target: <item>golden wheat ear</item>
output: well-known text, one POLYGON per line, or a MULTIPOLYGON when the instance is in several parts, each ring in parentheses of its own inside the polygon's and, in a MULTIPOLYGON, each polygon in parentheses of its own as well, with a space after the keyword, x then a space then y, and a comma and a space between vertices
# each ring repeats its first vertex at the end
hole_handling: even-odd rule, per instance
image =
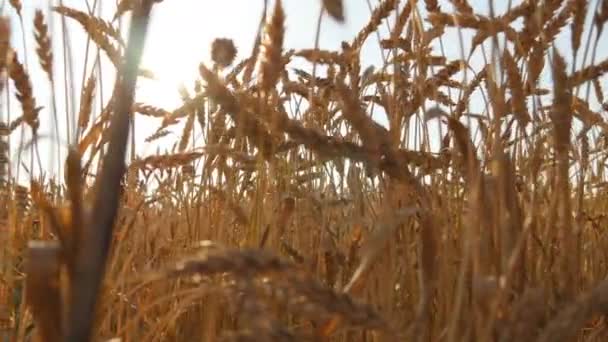
POLYGON ((322 3, 325 11, 335 20, 341 23, 344 23, 345 19, 344 14, 344 5, 342 0, 322 0, 322 3))
POLYGON ((29 125, 34 132, 36 132, 39 126, 39 119, 38 114, 42 107, 36 107, 36 101, 33 95, 33 91, 30 77, 23 65, 18 58, 17 54, 13 50, 12 59, 10 62, 9 73, 10 78, 12 79, 17 90, 17 94, 16 96, 22 107, 23 113, 23 121, 29 125))
POLYGON ((11 52, 10 45, 10 38, 11 34, 10 23, 9 19, 6 17, 0 17, 0 92, 1 94, 4 86, 5 73, 7 69, 11 65, 9 64, 10 58, 9 53, 11 52))
POLYGON ((83 183, 82 176, 82 170, 80 166, 80 157, 76 149, 71 149, 66 160, 66 180, 70 202, 70 207, 57 207, 53 206, 45 194, 41 185, 34 181, 30 185, 33 202, 46 214, 49 219, 53 232, 59 239, 63 261, 66 262, 70 269, 73 269, 75 257, 81 240, 84 223, 85 213, 85 207, 82 202, 83 183))
POLYGON ((280 0, 276 0, 272 16, 265 27, 265 38, 262 42, 262 48, 260 60, 260 72, 259 85, 260 89, 266 92, 275 87, 283 70, 281 57, 285 31, 284 25, 285 19, 285 14, 280 0))
POLYGON ((35 34, 34 34, 37 45, 36 53, 37 53, 41 67, 46 73, 50 80, 53 80, 53 56, 51 44, 51 39, 49 36, 48 27, 45 21, 44 15, 41 10, 36 10, 34 24, 35 30, 35 34))
MULTIPOLYGON (((65 211, 52 205, 50 200, 46 195, 41 185, 35 181, 32 181, 30 185, 30 190, 33 203, 48 217, 52 232, 58 239, 62 248, 66 246, 71 246, 71 234, 70 229, 71 227, 69 215, 65 215, 65 211)), ((65 250, 62 249, 63 254, 65 250)))

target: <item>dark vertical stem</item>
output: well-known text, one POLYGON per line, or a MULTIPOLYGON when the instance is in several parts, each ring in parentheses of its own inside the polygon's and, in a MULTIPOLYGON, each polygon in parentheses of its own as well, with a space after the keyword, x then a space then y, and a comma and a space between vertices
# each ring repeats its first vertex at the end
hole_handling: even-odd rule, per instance
POLYGON ((126 52, 126 60, 117 77, 117 99, 110 129, 111 136, 108 151, 103 161, 102 171, 96 186, 97 191, 89 224, 82 237, 83 246, 79 249, 74 272, 71 276, 71 291, 69 300, 68 325, 64 341, 75 342, 89 341, 94 323, 97 299, 105 271, 106 263, 110 248, 114 224, 120 199, 120 183, 125 171, 125 159, 130 120, 130 113, 133 100, 138 68, 140 62, 152 4, 151 0, 145 0, 134 12, 129 34, 129 40, 126 52))

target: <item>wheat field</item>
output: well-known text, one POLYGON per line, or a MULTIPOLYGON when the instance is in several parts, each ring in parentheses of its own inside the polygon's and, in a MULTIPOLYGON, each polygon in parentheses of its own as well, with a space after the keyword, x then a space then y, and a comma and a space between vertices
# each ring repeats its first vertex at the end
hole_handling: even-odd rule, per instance
POLYGON ((283 7, 288 0, 266 1, 253 47, 236 46, 230 37, 218 37, 208 48, 212 63, 201 62, 195 83, 180 90, 181 104, 173 109, 135 101, 138 81, 154 76, 140 66, 145 42, 156 39, 148 30, 150 17, 162 12, 163 0, 118 0, 114 17, 100 17, 89 7, 66 7, 59 2, 25 17, 20 0, 10 0, 2 6, 19 20, 0 19, 0 245, 0 341, 605 341, 608 337, 608 200, 606 167, 608 158, 608 103, 604 98, 608 57, 602 53, 604 23, 608 22, 608 0, 509 0, 505 11, 496 11, 492 0, 484 12, 466 0, 371 0, 369 21, 337 50, 320 49, 321 21, 347 22, 345 6, 367 6, 365 1, 321 0, 316 43, 305 49, 292 49, 284 43, 290 19, 283 7), (78 24, 99 57, 87 61, 82 86, 71 85, 75 99, 59 95, 64 75, 55 74, 68 44, 53 44, 48 16, 78 24), (52 165, 41 165, 40 156, 46 148, 39 133, 41 116, 75 124, 66 138, 70 152, 62 153, 58 141, 49 146, 60 158, 52 165), (16 26, 33 22, 35 48, 18 54, 16 26), (361 51, 372 43, 382 57, 382 65, 366 65, 361 51), (132 139, 142 117, 156 128, 143 142, 132 139), (169 147, 166 152, 138 155, 133 147, 160 143, 169 147), (60 109, 71 100, 78 104, 71 117, 60 109), (41 88, 49 89, 51 107, 40 101, 41 88), (39 65, 42 75, 32 75, 26 61, 39 65), (101 94, 102 82, 112 85, 112 92, 101 94), (97 68, 102 57, 111 67, 97 68))

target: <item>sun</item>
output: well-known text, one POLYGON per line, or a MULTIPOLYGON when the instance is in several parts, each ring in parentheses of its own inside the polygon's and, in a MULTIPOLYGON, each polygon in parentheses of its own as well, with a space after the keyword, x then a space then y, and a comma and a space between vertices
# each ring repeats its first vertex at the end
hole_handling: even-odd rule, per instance
POLYGON ((148 79, 143 79, 138 90, 138 100, 142 100, 150 104, 170 110, 179 106, 183 101, 179 92, 180 87, 183 87, 191 92, 196 81, 199 77, 198 72, 198 56, 189 55, 183 55, 172 58, 154 53, 147 52, 143 57, 141 65, 142 69, 152 72, 153 77, 148 79))
MULTIPOLYGON (((180 94, 180 86, 188 90, 190 96, 194 96, 195 81, 200 80, 199 66, 202 62, 210 68, 212 63, 212 44, 215 39, 228 39, 234 42, 237 52, 237 60, 246 54, 253 46, 261 12, 261 4, 255 1, 229 0, 214 2, 190 0, 182 2, 162 2, 152 16, 141 62, 140 68, 150 72, 154 75, 153 79, 141 77, 138 81, 136 96, 136 101, 150 106, 154 106, 172 112, 183 105, 184 100, 180 94), (232 13, 227 21, 225 13, 232 13), (233 10, 239 8, 238 12, 233 10)), ((136 128, 134 132, 136 141, 143 141, 159 130, 161 120, 138 115, 135 121, 136 128)), ((137 145, 136 149, 138 154, 147 154, 158 147, 163 148, 167 147, 161 140, 137 145)), ((183 123, 166 128, 167 131, 180 134, 183 123)))
POLYGON ((214 2, 190 0, 188 1, 162 2, 152 16, 141 67, 151 71, 156 75, 155 80, 142 80, 138 89, 138 100, 168 109, 175 108, 182 104, 178 89, 183 84, 192 92, 194 83, 199 77, 199 64, 211 62, 211 45, 215 38, 227 38, 234 41, 240 56, 246 51, 250 50, 253 44, 262 9, 261 4, 256 1, 228 0, 214 2), (231 12, 229 17, 224 15, 231 12))

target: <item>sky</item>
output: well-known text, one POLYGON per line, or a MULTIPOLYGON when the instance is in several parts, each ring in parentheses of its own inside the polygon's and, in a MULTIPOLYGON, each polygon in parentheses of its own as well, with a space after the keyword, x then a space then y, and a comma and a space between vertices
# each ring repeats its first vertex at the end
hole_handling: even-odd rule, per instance
MULTIPOLYGON (((233 39, 239 51, 237 60, 249 56, 262 12, 263 0, 232 0, 212 1, 190 0, 165 0, 154 7, 141 67, 154 71, 157 80, 140 80, 136 100, 170 110, 180 105, 179 84, 184 83, 190 90, 198 74, 198 66, 202 61, 210 65, 210 48, 212 40, 220 37, 233 39)), ((41 113, 40 146, 42 163, 45 170, 57 169, 57 144, 63 148, 58 154, 63 160, 68 143, 75 139, 67 139, 66 114, 71 122, 70 130, 73 137, 80 91, 84 82, 83 70, 91 71, 96 50, 93 45, 87 45, 87 38, 81 27, 73 20, 66 18, 66 31, 72 57, 62 55, 62 31, 61 18, 57 13, 49 14, 50 5, 58 5, 60 0, 46 1, 40 0, 24 1, 23 13, 26 42, 22 42, 20 23, 13 9, 5 1, 0 2, 1 14, 11 17, 14 29, 12 42, 21 56, 27 55, 26 65, 34 85, 34 93, 39 104, 46 107, 41 113), (34 52, 35 46, 32 21, 37 7, 44 11, 52 34, 55 57, 55 87, 59 120, 59 138, 55 133, 51 108, 49 83, 39 64, 34 52), (65 66, 70 66, 74 86, 66 86, 63 77, 65 66), (88 62, 85 69, 84 60, 88 54, 88 62)), ((286 16, 285 48, 312 48, 314 44, 317 21, 321 0, 283 0, 286 16)), ((342 41, 350 41, 369 19, 372 7, 377 4, 378 0, 344 0, 346 23, 340 24, 328 17, 323 18, 319 47, 330 50, 339 50, 342 41)), ((110 20, 116 8, 113 0, 80 0, 63 0, 64 5, 84 11, 91 7, 101 17, 110 20)), ((368 65, 382 65, 382 59, 376 36, 371 36, 362 52, 362 71, 368 65)), ((107 100, 112 86, 111 67, 102 53, 103 88, 98 89, 96 106, 99 113, 102 97, 107 100)), ((458 33, 454 30, 447 33, 442 40, 444 52, 449 60, 460 58, 460 47, 458 33)), ((140 142, 155 131, 161 122, 137 117, 136 121, 135 140, 140 142)), ((20 108, 14 99, 8 99, 4 95, 0 101, 0 121, 20 115, 20 108)), ((137 155, 143 155, 156 152, 157 147, 170 149, 170 144, 178 139, 174 134, 160 145, 137 143, 137 155)), ((469 0, 477 13, 488 14, 488 0, 469 0)), ((564 29, 556 45, 565 51, 569 49, 569 29, 564 29)), ((501 0, 493 3, 496 13, 500 14, 507 8, 509 1, 501 0)), ((597 60, 606 59, 608 48, 603 37, 597 60)), ((483 62, 479 54, 472 59, 473 67, 478 71, 483 62)), ((453 10, 447 1, 440 1, 443 11, 448 13, 453 10)), ((480 99, 471 104, 474 109, 483 111, 483 103, 480 99)), ((13 147, 20 145, 18 135, 12 134, 11 143, 13 147)), ((470 47, 466 44, 471 32, 464 30, 465 51, 470 47)), ((434 53, 441 54, 440 47, 436 44, 434 53)), ((419 7, 424 15, 424 4, 420 1, 419 7)), ((386 32, 386 24, 382 24, 380 32, 386 32)), ((126 29, 129 19, 121 23, 126 29)), ((594 7, 596 0, 592 0, 590 7, 594 7)), ((550 81, 550 74, 542 76, 550 81)), ((381 122, 386 121, 381 118, 375 118, 381 122)), ((589 27, 590 15, 586 23, 589 27)), ((272 9, 272 0, 268 3, 272 9)))

